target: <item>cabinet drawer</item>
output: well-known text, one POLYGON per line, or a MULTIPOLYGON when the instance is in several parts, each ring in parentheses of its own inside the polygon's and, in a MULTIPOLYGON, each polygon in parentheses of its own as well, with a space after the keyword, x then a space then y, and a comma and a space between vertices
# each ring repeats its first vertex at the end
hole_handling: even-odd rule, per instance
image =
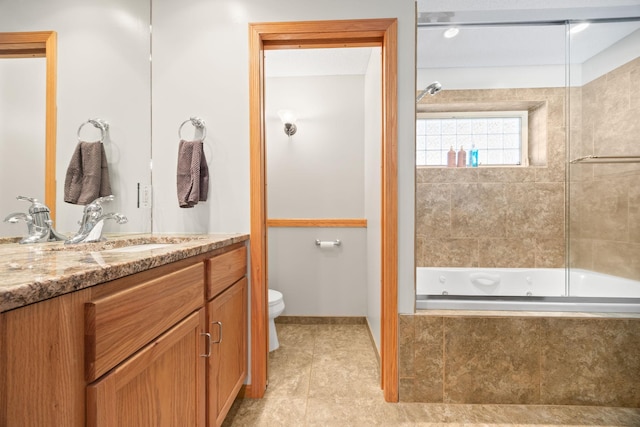
POLYGON ((210 299, 244 276, 247 268, 246 261, 247 254, 246 245, 237 249, 233 250, 212 258, 208 260, 209 264, 208 291, 206 296, 210 299))
POLYGON ((204 299, 204 263, 197 264, 140 284, 131 288, 90 302, 85 305, 85 334, 86 372, 87 380, 92 381, 98 378, 188 315, 202 306, 204 299))

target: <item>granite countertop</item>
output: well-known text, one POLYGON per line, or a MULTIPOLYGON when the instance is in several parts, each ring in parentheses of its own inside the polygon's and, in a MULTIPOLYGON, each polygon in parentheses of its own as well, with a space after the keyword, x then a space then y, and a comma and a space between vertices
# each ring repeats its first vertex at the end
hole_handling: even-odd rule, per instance
POLYGON ((103 242, 63 246, 62 242, 43 243, 24 245, 15 243, 15 239, 5 239, 0 245, 0 313, 6 311, 92 286, 210 251, 236 243, 248 240, 248 234, 180 235, 176 234, 120 234, 107 236, 107 241, 103 242), (153 246, 132 248, 133 245, 155 244, 153 246), (135 250, 130 252, 121 251, 124 247, 135 250))

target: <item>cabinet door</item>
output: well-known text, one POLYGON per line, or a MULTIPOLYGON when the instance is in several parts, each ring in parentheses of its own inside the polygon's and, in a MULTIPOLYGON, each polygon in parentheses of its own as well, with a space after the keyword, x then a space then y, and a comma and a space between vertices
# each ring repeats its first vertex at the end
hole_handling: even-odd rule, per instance
POLYGON ((203 356, 205 340, 203 336, 205 316, 203 308, 186 318, 97 381, 87 387, 87 425, 99 427, 148 427, 205 426, 205 360, 203 356))
POLYGON ((31 427, 52 426, 85 427, 85 385, 83 367, 83 305, 90 297, 90 290, 85 289, 0 314, 0 427, 31 427))
POLYGON ((214 299, 209 302, 208 309, 208 323, 213 343, 211 356, 208 360, 208 394, 209 426, 220 426, 234 401, 246 377, 247 361, 247 279, 243 278, 214 299))

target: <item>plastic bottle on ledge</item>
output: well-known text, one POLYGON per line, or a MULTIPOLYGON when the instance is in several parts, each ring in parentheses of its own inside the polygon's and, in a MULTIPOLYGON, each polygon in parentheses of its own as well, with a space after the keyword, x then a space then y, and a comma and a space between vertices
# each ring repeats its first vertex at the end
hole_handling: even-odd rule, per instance
POLYGON ((447 167, 456 167, 456 153, 452 146, 451 147, 447 154, 447 167))
POLYGON ((470 151, 470 163, 471 167, 478 167, 478 151, 476 147, 475 149, 475 145, 472 145, 472 149, 470 151))
POLYGON ((466 157, 466 153, 463 148, 463 146, 461 146, 460 149, 457 154, 457 167, 466 167, 466 163, 467 161, 466 157))

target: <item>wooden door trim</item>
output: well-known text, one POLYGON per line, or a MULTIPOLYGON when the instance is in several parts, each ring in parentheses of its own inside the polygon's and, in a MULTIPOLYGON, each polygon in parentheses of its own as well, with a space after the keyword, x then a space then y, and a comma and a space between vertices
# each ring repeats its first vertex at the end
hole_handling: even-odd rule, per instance
POLYGON ((247 386, 247 397, 259 398, 264 395, 267 381, 268 323, 266 222, 264 108, 264 51, 269 49, 333 47, 380 46, 382 53, 382 124, 381 151, 382 155, 381 204, 381 346, 382 369, 381 382, 386 402, 398 402, 397 290, 397 19, 367 19, 363 20, 319 21, 249 24, 249 31, 250 167, 251 251, 251 384, 247 386))
POLYGON ((266 227, 301 227, 338 228, 367 228, 367 220, 364 218, 327 218, 323 219, 307 218, 275 218, 271 219, 266 219, 266 227))

